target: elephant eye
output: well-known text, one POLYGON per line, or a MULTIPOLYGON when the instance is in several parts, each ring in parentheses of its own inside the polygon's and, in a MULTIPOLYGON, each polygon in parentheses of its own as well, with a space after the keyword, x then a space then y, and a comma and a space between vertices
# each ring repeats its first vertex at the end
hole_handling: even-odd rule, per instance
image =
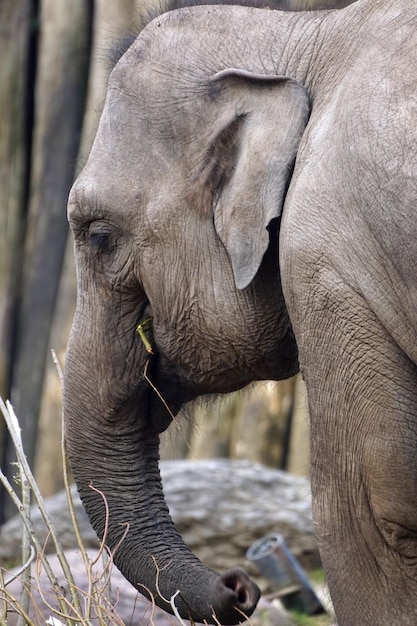
POLYGON ((110 230, 108 225, 93 222, 90 226, 88 232, 88 242, 91 249, 98 253, 106 253, 110 252, 112 248, 113 234, 110 230))
POLYGON ((110 252, 110 235, 103 233, 90 233, 89 238, 89 242, 91 247, 97 251, 104 252, 110 252))

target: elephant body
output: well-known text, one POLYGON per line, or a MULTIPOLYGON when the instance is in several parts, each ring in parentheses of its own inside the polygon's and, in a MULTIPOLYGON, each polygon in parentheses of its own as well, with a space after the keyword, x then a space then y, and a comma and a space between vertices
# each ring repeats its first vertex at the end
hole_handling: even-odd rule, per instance
POLYGON ((163 497, 158 470, 159 433, 166 429, 183 404, 201 394, 230 392, 254 380, 287 378, 300 368, 307 385, 311 425, 313 509, 319 544, 339 625, 415 625, 417 618, 417 424, 417 280, 417 102, 413 72, 417 59, 417 10, 412 0, 361 0, 339 11, 286 13, 239 6, 201 6, 172 12, 151 21, 115 67, 110 79, 106 104, 91 154, 69 197, 69 217, 74 234, 78 285, 77 308, 66 361, 64 404, 67 445, 76 482, 93 526, 115 552, 115 563, 129 580, 167 609, 173 594, 183 617, 234 624, 252 611, 260 594, 242 570, 232 570, 220 576, 204 567, 182 542, 171 521, 163 497), (141 323, 149 345, 144 345, 135 329, 141 323), (110 509, 107 521, 103 498, 110 509))

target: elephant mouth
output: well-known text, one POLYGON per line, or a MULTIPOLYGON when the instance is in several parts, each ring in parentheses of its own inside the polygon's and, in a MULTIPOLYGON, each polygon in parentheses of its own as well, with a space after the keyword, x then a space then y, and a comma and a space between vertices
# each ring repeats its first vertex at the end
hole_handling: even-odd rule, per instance
POLYGON ((180 409, 190 398, 183 383, 167 364, 161 354, 155 351, 147 357, 143 370, 143 378, 147 387, 145 392, 148 409, 149 425, 151 431, 158 434, 163 433, 171 424, 175 419, 180 409))
POLYGON ((153 321, 152 310, 149 303, 143 313, 141 322, 137 325, 136 330, 146 355, 144 361, 142 377, 146 385, 146 403, 148 407, 148 414, 150 430, 155 433, 160 434, 166 430, 175 419, 183 404, 194 398, 198 393, 191 393, 185 381, 180 379, 176 369, 160 350, 155 341, 153 334, 153 321))

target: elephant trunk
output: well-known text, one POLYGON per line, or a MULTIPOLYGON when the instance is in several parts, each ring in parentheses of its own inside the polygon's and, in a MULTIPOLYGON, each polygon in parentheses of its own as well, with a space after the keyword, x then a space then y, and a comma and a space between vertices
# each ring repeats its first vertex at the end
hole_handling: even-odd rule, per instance
POLYGON ((236 624, 252 613, 259 599, 260 591, 243 570, 235 569, 220 575, 202 564, 185 544, 175 528, 165 503, 159 470, 159 435, 149 431, 145 420, 141 421, 137 416, 127 419, 119 415, 110 427, 107 420, 86 417, 79 408, 72 405, 73 398, 67 390, 64 400, 66 438, 68 452, 79 492, 94 529, 101 539, 106 532, 105 542, 112 552, 115 564, 136 589, 167 611, 172 612, 171 597, 182 617, 208 623, 236 624))

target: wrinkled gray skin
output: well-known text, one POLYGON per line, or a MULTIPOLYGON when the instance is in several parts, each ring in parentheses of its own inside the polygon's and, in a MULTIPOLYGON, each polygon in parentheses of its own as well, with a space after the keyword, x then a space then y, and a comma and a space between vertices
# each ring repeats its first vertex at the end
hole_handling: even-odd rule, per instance
POLYGON ((165 12, 187 7, 206 5, 237 5, 276 10, 293 11, 335 9, 339 9, 345 7, 356 0, 146 0, 138 19, 137 28, 116 44, 114 48, 110 53, 110 61, 114 64, 119 60, 122 55, 135 40, 140 30, 145 27, 148 23, 165 12))
POLYGON ((414 0, 360 0, 340 12, 286 13, 239 7, 197 7, 170 13, 150 23, 117 65, 110 79, 107 101, 89 161, 70 194, 69 215, 75 238, 79 298, 67 356, 64 401, 67 443, 77 485, 96 531, 102 536, 106 519, 101 497, 89 488, 91 483, 103 492, 110 510, 107 542, 113 550, 125 533, 114 560, 135 587, 149 590, 161 606, 179 589, 176 603, 183 616, 232 623, 254 609, 259 592, 239 569, 219 576, 199 563, 176 533, 164 503, 157 465, 159 435, 172 419, 142 375, 148 355, 135 330, 137 323, 153 316, 152 346, 148 373, 174 414, 192 397, 210 392, 226 392, 258 379, 282 379, 298 371, 298 359, 307 384, 311 417, 312 483, 317 536, 339 625, 404 626, 417 624, 417 219, 417 105, 415 71, 417 64, 417 10, 414 0))

